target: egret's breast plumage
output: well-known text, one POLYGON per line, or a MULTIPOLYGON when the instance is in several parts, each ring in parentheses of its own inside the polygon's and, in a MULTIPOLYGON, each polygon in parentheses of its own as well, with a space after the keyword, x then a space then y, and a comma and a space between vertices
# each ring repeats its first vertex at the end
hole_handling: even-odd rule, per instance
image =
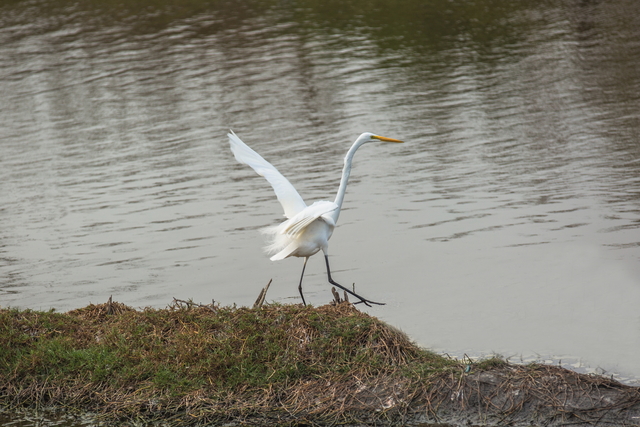
POLYGON ((322 218, 317 218, 298 235, 294 239, 298 244, 297 250, 291 254, 292 256, 303 257, 308 257, 316 253, 322 249, 326 251, 328 246, 328 242, 335 227, 322 218))

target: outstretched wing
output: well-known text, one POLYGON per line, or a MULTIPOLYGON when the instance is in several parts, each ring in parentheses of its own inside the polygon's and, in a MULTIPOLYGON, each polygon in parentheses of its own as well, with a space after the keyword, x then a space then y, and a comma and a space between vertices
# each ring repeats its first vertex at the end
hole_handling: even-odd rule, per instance
POLYGON ((284 209, 284 213, 287 218, 291 218, 305 209, 307 206, 302 198, 293 186, 277 169, 249 147, 231 130, 228 134, 231 149, 237 161, 246 164, 254 169, 257 173, 265 178, 270 183, 274 190, 279 201, 284 209))

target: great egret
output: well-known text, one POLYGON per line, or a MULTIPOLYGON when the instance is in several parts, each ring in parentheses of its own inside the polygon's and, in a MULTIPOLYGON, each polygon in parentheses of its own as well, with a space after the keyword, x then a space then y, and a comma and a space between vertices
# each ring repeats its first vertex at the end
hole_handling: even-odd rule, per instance
POLYGON ((275 254, 269 258, 273 261, 281 260, 291 256, 304 257, 304 263, 298 289, 304 305, 307 305, 302 292, 302 282, 308 258, 321 250, 324 254, 329 282, 353 295, 366 305, 375 304, 384 305, 379 303, 368 300, 332 280, 328 257, 328 241, 332 234, 339 216, 350 174, 353 157, 357 149, 365 143, 381 141, 401 143, 402 141, 369 133, 363 133, 358 137, 345 156, 341 180, 335 201, 319 201, 307 206, 299 194, 292 185, 277 169, 249 147, 231 130, 228 134, 231 149, 237 161, 246 164, 251 167, 271 184, 284 210, 284 214, 287 220, 277 226, 266 228, 264 232, 271 235, 273 239, 271 244, 267 247, 267 251, 275 254))

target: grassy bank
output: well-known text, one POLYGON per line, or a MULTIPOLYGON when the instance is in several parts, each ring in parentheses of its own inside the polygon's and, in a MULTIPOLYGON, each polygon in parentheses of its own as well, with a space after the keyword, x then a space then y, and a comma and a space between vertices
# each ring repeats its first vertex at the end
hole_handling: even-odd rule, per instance
MULTIPOLYGON (((0 342, 7 344, 0 347, 0 403, 7 405, 52 405, 89 410, 114 418, 178 419, 182 422, 237 420, 253 416, 285 420, 292 413, 317 420, 356 420, 358 409, 370 411, 363 388, 372 384, 389 390, 419 382, 423 383, 431 377, 462 370, 457 363, 416 347, 401 333, 346 304, 316 308, 312 307, 271 305, 258 309, 222 307, 198 307, 176 304, 166 309, 135 310, 118 303, 109 303, 63 313, 10 309, 0 311, 0 342)), ((398 406, 389 400, 388 408, 398 406)))
MULTIPOLYGON (((567 398, 559 405, 558 393, 605 386, 621 392, 625 410, 640 402, 638 391, 601 378, 583 376, 555 367, 517 367, 495 359, 469 366, 416 347, 405 335, 373 317, 360 312, 348 303, 318 307, 269 305, 259 309, 224 307, 202 307, 177 303, 165 309, 135 310, 118 303, 108 303, 63 313, 0 308, 0 406, 42 405, 94 412, 108 420, 160 420, 178 425, 230 422, 260 424, 402 423, 417 419, 454 421, 481 412, 501 417, 512 416, 535 401, 539 408, 566 412, 567 398), (558 383, 550 387, 550 375, 558 383), (540 393, 546 388, 548 400, 540 393)), ((585 410, 601 418, 593 404, 585 410)))

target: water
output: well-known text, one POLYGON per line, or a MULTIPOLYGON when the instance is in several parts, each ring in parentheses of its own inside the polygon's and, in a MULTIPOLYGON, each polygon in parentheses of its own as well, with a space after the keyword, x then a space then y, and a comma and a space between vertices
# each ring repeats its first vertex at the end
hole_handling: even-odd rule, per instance
MULTIPOLYGON (((600 372, 640 386, 640 262, 640 4, 632 0, 543 2, 394 2, 393 7, 363 8, 353 3, 247 1, 222 3, 157 1, 124 6, 60 1, 3 2, 0 17, 0 305, 64 311, 113 298, 129 305, 163 307, 175 298, 251 306, 263 286, 273 277, 267 300, 298 304, 297 282, 303 262, 295 258, 272 264, 262 251, 260 228, 277 223, 283 214, 267 182, 233 159, 225 135, 229 128, 286 174, 307 202, 335 197, 345 151, 362 131, 405 140, 405 144, 370 144, 358 150, 342 216, 329 247, 336 280, 385 305, 366 310, 403 330, 423 346, 458 356, 499 353, 513 361, 547 360, 584 372, 600 372)), ((331 299, 321 256, 310 259, 304 284, 307 301, 318 306, 331 299)))

